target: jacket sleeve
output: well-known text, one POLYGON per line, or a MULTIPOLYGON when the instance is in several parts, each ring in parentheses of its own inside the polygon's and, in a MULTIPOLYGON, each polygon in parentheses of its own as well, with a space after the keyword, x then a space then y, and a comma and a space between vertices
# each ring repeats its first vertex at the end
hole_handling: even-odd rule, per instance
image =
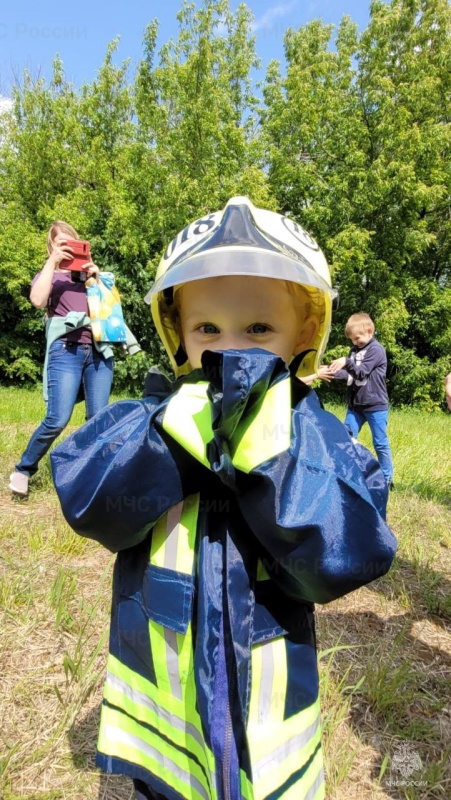
POLYGON ((348 380, 349 376, 349 372, 345 369, 340 369, 342 370, 338 370, 333 376, 333 380, 348 380))
POLYGON ((263 547, 266 571, 285 593, 294 599, 325 604, 387 573, 396 550, 396 540, 385 521, 387 491, 384 479, 377 462, 365 448, 352 442, 343 425, 335 416, 321 409, 315 395, 311 393, 293 412, 292 446, 289 450, 262 464, 241 479, 240 508, 250 529, 263 547))
POLYGON ((183 499, 191 491, 187 481, 182 475, 192 476, 195 471, 191 462, 189 466, 184 464, 187 454, 177 452, 177 465, 173 454, 175 445, 169 451, 164 433, 159 424, 160 406, 150 399, 138 401, 121 401, 108 406, 54 449, 51 456, 53 478, 64 516, 69 524, 77 533, 96 540, 114 552, 139 544, 159 517, 169 508, 183 499))
POLYGON ((345 371, 357 381, 365 380, 373 371, 379 368, 383 368, 384 372, 386 371, 387 361, 385 350, 379 343, 375 343, 373 347, 368 347, 361 362, 357 362, 348 356, 346 360, 345 371))
POLYGON ((314 391, 305 389, 295 407, 291 409, 292 384, 283 376, 289 369, 276 356, 256 350, 247 352, 203 353, 202 362, 208 370, 214 385, 210 392, 214 440, 209 450, 211 469, 228 485, 232 487, 234 480, 237 503, 247 526, 256 539, 269 575, 287 595, 296 600, 323 603, 333 600, 385 574, 391 565, 396 548, 396 540, 385 521, 387 487, 378 463, 364 447, 354 444, 345 427, 337 417, 323 409, 314 391), (218 378, 214 377, 214 365, 219 368, 218 378))

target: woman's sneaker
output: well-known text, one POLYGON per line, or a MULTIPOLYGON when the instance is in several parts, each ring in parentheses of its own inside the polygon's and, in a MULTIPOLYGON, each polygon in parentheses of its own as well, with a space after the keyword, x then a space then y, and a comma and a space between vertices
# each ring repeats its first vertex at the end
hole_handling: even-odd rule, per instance
POLYGON ((28 495, 29 476, 23 473, 16 471, 10 475, 10 482, 8 488, 15 494, 24 497, 28 495))

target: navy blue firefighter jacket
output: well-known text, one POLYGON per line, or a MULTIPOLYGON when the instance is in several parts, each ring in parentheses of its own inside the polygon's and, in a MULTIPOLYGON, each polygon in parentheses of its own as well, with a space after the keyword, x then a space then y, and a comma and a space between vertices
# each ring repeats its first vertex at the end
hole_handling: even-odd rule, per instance
POLYGON ((111 404, 57 447, 51 455, 53 476, 65 518, 75 531, 119 553, 115 569, 109 663, 97 763, 105 769, 139 779, 170 800, 198 797, 238 800, 282 797, 296 786, 298 799, 323 796, 318 722, 313 716, 318 690, 312 603, 327 603, 384 575, 392 563, 397 543, 385 520, 387 489, 379 465, 366 449, 352 441, 340 420, 323 409, 315 393, 291 375, 281 358, 260 350, 203 353, 203 368, 171 385, 161 374, 150 375, 149 397, 111 404), (172 539, 163 557, 155 542, 174 510, 191 497, 198 497, 192 563, 185 569, 176 558, 181 539, 172 539), (254 691, 255 650, 274 643, 284 664, 282 704, 264 700, 263 681, 276 680, 276 661, 259 662, 260 687, 254 691), (158 649, 182 656, 189 633, 192 669, 173 672, 171 681, 159 675, 158 649), (267 713, 271 719, 267 737, 262 736, 267 713), (168 651, 171 635, 177 638, 176 650, 168 651), (265 662, 271 670, 264 676, 265 662))

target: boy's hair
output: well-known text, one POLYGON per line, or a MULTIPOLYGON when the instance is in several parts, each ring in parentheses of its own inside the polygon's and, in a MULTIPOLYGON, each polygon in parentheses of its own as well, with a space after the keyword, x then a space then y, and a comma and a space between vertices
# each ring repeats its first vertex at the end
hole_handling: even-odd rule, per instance
POLYGON ((67 234, 69 239, 80 239, 75 229, 69 224, 64 221, 56 220, 51 225, 47 235, 47 247, 49 254, 51 254, 54 240, 59 230, 64 234, 67 234))
POLYGON ((348 320, 345 327, 345 334, 348 338, 351 333, 357 329, 364 330, 370 330, 373 334, 375 329, 374 323, 370 316, 367 313, 362 312, 351 315, 348 320))

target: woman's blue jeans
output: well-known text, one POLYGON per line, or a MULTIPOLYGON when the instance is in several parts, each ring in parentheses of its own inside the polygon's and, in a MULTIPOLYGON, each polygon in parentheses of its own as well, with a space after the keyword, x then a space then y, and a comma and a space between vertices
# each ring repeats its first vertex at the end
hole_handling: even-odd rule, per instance
POLYGON ((113 358, 106 359, 90 344, 81 344, 58 339, 50 345, 47 368, 48 388, 47 416, 32 435, 26 449, 15 469, 31 477, 37 471, 39 462, 47 452, 54 441, 68 424, 81 388, 83 389, 86 407, 86 419, 89 419, 108 403, 113 377, 113 358))
POLYGON ((370 428, 372 436, 374 449, 387 484, 393 483, 393 466, 392 455, 387 432, 388 418, 388 410, 382 411, 369 411, 362 409, 358 411, 354 409, 348 409, 344 423, 351 435, 356 439, 364 423, 367 422, 370 428))

